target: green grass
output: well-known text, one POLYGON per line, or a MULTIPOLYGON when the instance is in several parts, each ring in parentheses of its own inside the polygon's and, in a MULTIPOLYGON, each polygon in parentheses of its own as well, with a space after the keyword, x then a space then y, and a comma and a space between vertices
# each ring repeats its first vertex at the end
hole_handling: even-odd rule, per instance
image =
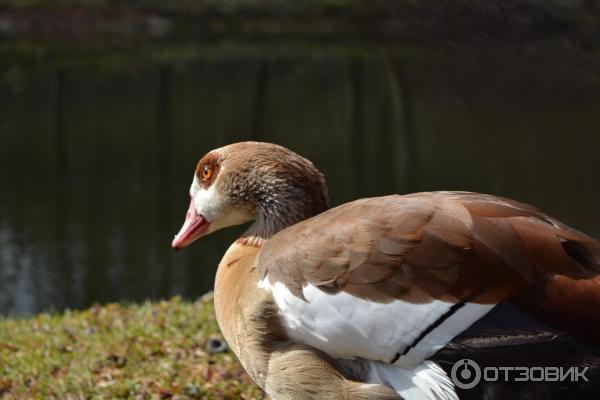
POLYGON ((102 306, 98 305, 84 311, 67 311, 61 314, 42 314, 29 318, 0 318, 0 398, 5 399, 237 399, 262 399, 265 395, 254 385, 232 353, 208 354, 207 345, 209 338, 220 337, 213 311, 212 296, 208 295, 193 303, 176 298, 167 301, 149 302, 139 305, 110 304, 102 306))

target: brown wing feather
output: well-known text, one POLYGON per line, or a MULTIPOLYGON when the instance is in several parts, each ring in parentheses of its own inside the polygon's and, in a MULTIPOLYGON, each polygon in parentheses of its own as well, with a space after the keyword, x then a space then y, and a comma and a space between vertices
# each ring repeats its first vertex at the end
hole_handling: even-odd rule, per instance
MULTIPOLYGON (((466 298, 481 303, 497 303, 533 288, 545 287, 562 276, 571 280, 593 279, 600 269, 600 247, 597 241, 545 215, 535 208, 512 200, 482 194, 459 192, 432 192, 360 200, 345 204, 281 231, 267 242, 261 251, 258 268, 271 282, 280 281, 301 298, 301 288, 309 283, 329 292, 345 291, 355 296, 379 302, 388 302, 398 299, 411 302, 428 302, 435 298, 456 302, 466 298)), ((591 284, 595 293, 599 293, 600 285, 591 284)), ((541 301, 538 294, 528 301, 541 301)), ((580 281, 574 289, 583 287, 580 281)))

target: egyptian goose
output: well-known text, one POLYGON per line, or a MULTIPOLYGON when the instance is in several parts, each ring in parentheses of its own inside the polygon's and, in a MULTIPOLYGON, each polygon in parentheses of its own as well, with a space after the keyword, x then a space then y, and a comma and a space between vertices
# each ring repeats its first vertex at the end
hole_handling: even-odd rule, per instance
MULTIPOLYGON (((190 190, 191 200, 185 222, 171 246, 182 249, 197 239, 225 227, 254 221, 226 252, 218 267, 214 291, 215 311, 221 331, 247 372, 274 399, 395 399, 400 398, 457 399, 456 389, 445 371, 434 360, 483 320, 500 304, 539 322, 551 332, 566 332, 592 348, 600 342, 600 243, 529 206, 509 199, 468 192, 431 192, 360 199, 328 210, 328 197, 324 177, 308 160, 283 147, 270 143, 247 142, 232 144, 209 152, 198 162, 190 190)), ((542 329, 536 328, 526 339, 543 337, 542 329)), ((506 335, 489 339, 511 341, 506 335)), ((474 346, 457 348, 472 351, 474 346)))

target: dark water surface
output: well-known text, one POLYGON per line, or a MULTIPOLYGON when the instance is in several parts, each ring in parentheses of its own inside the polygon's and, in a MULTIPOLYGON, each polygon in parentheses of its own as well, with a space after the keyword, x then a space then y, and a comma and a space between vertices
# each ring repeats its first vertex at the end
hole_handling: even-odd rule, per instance
MULTIPOLYGON (((85 307, 94 302, 133 301, 179 294, 191 299, 212 288, 215 269, 227 246, 243 228, 219 232, 176 254, 169 244, 182 222, 188 205, 188 189, 197 160, 207 151, 232 142, 252 139, 280 143, 313 160, 327 177, 333 204, 367 196, 445 189, 479 191, 512 197, 535 204, 567 223, 600 238, 600 60, 596 52, 569 44, 512 44, 372 47, 367 45, 348 48, 308 43, 302 46, 250 49, 227 45, 223 51, 208 51, 198 44, 178 53, 179 57, 136 62, 137 52, 97 58, 83 52, 68 64, 35 61, 7 68, 0 77, 0 314, 28 314, 44 310, 85 307)), ((155 51, 169 54, 168 46, 155 51)))

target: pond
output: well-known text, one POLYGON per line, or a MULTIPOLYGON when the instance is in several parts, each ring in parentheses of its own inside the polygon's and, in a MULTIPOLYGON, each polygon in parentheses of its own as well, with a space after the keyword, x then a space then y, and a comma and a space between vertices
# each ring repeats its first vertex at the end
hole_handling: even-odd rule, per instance
POLYGON ((3 62, 0 84, 0 315, 25 315, 42 311, 86 307, 95 302, 139 301, 180 295, 192 299, 211 289, 217 264, 228 246, 244 227, 217 233, 176 254, 169 244, 183 221, 188 202, 188 189, 196 162, 206 151, 233 142, 247 140, 271 141, 290 148, 313 161, 327 177, 333 205, 362 197, 430 190, 468 190, 506 196, 533 203, 555 217, 595 237, 600 237, 600 61, 593 51, 569 42, 440 44, 416 45, 293 41, 259 44, 239 43, 234 39, 221 43, 151 43, 113 51, 92 51, 82 45, 67 56, 55 49, 32 61, 15 50, 14 63, 3 62))

